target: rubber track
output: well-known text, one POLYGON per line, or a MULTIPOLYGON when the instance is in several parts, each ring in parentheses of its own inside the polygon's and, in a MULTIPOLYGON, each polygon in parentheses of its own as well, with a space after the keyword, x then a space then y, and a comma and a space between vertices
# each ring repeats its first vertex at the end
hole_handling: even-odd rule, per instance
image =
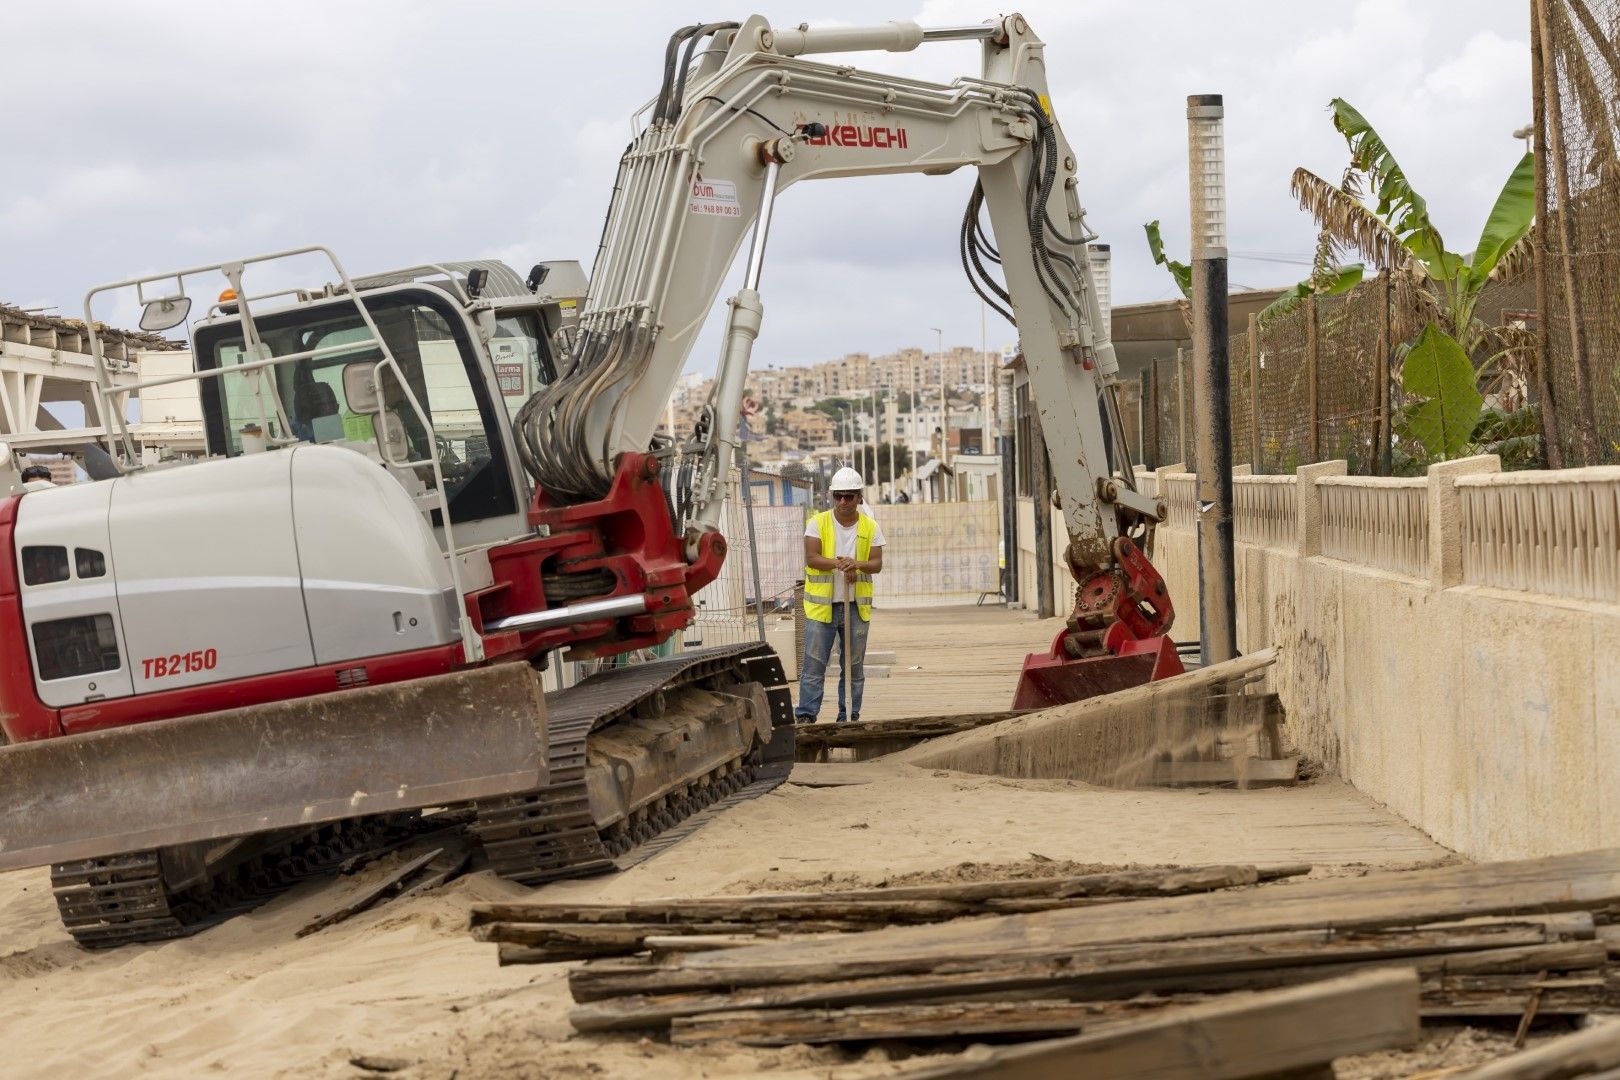
POLYGON ((492 868, 502 876, 530 885, 615 871, 646 859, 669 844, 643 851, 657 838, 679 828, 681 839, 710 818, 702 812, 719 803, 727 806, 763 793, 783 781, 792 765, 792 707, 777 656, 768 646, 755 642, 696 651, 595 676, 575 687, 547 695, 549 784, 533 791, 477 803, 477 822, 471 827, 482 843, 492 868), (729 672, 740 680, 765 683, 777 736, 763 755, 758 751, 728 763, 606 830, 599 829, 592 816, 585 782, 589 733, 632 714, 638 705, 661 692, 694 685, 729 672), (779 745, 786 724, 785 762, 779 745), (700 814, 702 820, 681 828, 700 814))
POLYGON ((145 851, 54 865, 51 872, 53 891, 64 926, 81 946, 96 949, 185 937, 260 906, 303 881, 335 872, 345 860, 396 845, 401 836, 413 834, 421 827, 415 813, 353 819, 294 835, 258 854, 214 871, 207 882, 176 894, 164 884, 158 851, 145 851))

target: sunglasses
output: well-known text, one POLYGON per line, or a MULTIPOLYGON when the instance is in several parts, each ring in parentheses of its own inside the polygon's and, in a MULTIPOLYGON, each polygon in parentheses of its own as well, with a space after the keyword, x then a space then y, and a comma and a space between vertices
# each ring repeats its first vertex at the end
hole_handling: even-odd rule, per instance
POLYGON ((856 500, 860 497, 858 492, 835 492, 831 494, 836 501, 856 500))

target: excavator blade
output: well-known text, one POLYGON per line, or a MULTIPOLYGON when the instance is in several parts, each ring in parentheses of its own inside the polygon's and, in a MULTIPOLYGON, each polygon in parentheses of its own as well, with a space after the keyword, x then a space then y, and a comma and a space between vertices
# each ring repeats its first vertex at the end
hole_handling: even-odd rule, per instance
POLYGON ((547 782, 544 698, 539 678, 526 664, 509 663, 415 680, 3 747, 0 755, 0 870, 52 864, 491 797, 534 788, 547 782))

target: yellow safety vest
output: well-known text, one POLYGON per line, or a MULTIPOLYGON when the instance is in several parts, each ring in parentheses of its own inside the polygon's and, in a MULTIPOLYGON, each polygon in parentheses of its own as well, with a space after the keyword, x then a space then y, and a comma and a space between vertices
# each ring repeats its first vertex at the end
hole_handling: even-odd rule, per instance
MULTIPOLYGON (((823 623, 831 623, 833 616, 832 608, 836 571, 819 570, 806 566, 804 570, 804 606, 806 618, 823 623)), ((856 559, 862 561, 868 560, 875 531, 875 520, 864 514, 858 514, 856 526, 856 559)), ((873 599, 873 579, 869 573, 859 572, 855 585, 855 602, 862 621, 869 621, 873 599)), ((833 510, 814 515, 820 535, 822 558, 835 558, 835 526, 833 510)))

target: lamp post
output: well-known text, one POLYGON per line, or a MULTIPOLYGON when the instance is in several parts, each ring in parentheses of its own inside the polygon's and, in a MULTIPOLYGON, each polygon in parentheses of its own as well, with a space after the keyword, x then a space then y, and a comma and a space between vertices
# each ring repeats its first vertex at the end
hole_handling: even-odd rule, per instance
POLYGON ((1227 323, 1228 310, 1227 235, 1224 164, 1224 111, 1222 95, 1191 95, 1187 100, 1192 248, 1192 295, 1195 398, 1200 406, 1194 411, 1198 489, 1197 537, 1200 575, 1201 659, 1206 666, 1236 657, 1234 547, 1232 504, 1230 387, 1227 323))

